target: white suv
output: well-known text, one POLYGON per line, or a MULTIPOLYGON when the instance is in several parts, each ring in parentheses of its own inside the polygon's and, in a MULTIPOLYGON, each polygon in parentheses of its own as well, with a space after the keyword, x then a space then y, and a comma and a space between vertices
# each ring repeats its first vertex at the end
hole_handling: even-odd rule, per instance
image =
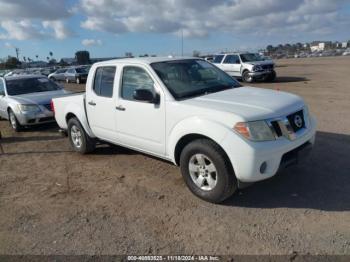
POLYGON ((257 54, 251 53, 231 53, 227 54, 221 54, 215 55, 213 62, 215 65, 230 75, 234 77, 242 79, 245 82, 251 83, 255 80, 272 81, 276 79, 276 73, 274 69, 274 62, 271 60, 266 60, 257 54))

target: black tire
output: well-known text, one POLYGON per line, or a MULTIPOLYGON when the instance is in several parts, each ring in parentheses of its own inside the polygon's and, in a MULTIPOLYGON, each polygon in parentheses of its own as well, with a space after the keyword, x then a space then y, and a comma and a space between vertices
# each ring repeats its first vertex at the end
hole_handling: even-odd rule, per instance
POLYGON ((266 77, 266 81, 271 82, 272 82, 276 79, 276 75, 277 76, 275 71, 272 71, 271 74, 270 74, 266 77))
POLYGON ((19 122, 17 119, 17 118, 13 111, 10 109, 8 113, 9 115, 9 123, 13 130, 17 132, 21 131, 23 128, 23 127, 19 122))
POLYGON ((253 77, 252 77, 248 74, 251 73, 247 70, 245 71, 244 71, 242 76, 242 80, 247 83, 252 83, 253 81, 253 77))
POLYGON ((83 154, 87 154, 93 152, 95 148, 96 144, 94 140, 87 134, 77 118, 73 118, 69 119, 68 124, 68 135, 71 145, 75 151, 80 153, 83 154), (75 128, 80 132, 81 136, 81 144, 79 147, 73 140, 72 129, 76 129, 75 128))
POLYGON ((191 192, 203 200, 214 203, 220 203, 231 196, 237 189, 237 180, 230 162, 225 153, 218 144, 208 139, 198 139, 188 144, 181 153, 180 160, 180 166, 182 175, 191 192), (190 172, 190 162, 193 157, 198 154, 202 154, 208 157, 215 167, 217 172, 215 173, 216 181, 216 185, 211 189, 204 190, 197 185, 192 178, 190 172))

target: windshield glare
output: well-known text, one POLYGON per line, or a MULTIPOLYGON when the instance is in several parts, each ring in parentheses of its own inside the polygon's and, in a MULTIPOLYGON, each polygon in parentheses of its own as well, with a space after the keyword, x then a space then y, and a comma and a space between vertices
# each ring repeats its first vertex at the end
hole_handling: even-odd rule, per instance
POLYGON ((257 54, 250 53, 248 54, 241 54, 240 57, 241 55, 241 60, 244 62, 251 62, 258 61, 262 61, 264 60, 261 56, 257 54))
POLYGON ((56 84, 50 80, 46 78, 29 78, 25 79, 20 79, 6 80, 6 87, 8 95, 13 96, 32 93, 43 92, 61 90, 61 87, 60 87, 56 84))
POLYGON ((182 99, 202 95, 209 93, 218 92, 227 89, 238 87, 241 85, 230 76, 213 65, 203 60, 188 60, 183 60, 155 63, 151 64, 152 67, 167 87, 175 99, 182 99))

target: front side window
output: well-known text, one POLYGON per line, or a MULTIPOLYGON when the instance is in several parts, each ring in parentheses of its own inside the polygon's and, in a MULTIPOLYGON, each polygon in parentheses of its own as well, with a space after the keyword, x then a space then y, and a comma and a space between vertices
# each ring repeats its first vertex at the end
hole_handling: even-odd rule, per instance
POLYGON ((134 92, 135 90, 140 89, 147 89, 153 92, 154 93, 155 92, 154 87, 154 83, 152 79, 147 72, 143 69, 139 67, 133 67, 129 66, 131 67, 125 67, 123 71, 123 75, 121 93, 121 97, 126 100, 136 100, 133 98, 134 92))
POLYGON ((238 55, 227 55, 224 61, 225 64, 240 64, 240 61, 238 55))
POLYGON ((114 81, 116 69, 116 67, 100 67, 96 69, 96 71, 94 81, 93 89, 96 94, 96 95, 111 98, 113 95, 114 81))
POLYGON ((25 78, 23 79, 18 79, 6 80, 7 91, 8 95, 12 96, 25 94, 42 92, 55 91, 63 89, 60 87, 54 82, 46 78, 25 78))
POLYGON ((150 64, 152 67, 174 97, 176 99, 183 99, 203 95, 210 93, 219 92, 228 89, 240 87, 240 84, 230 76, 207 61, 196 59, 188 59, 184 60, 177 60, 150 64))
POLYGON ((252 53, 248 53, 246 54, 242 54, 240 55, 243 62, 251 62, 260 61, 264 61, 264 60, 260 55, 252 53))
POLYGON ((213 60, 213 63, 221 63, 222 59, 223 61, 224 55, 216 55, 213 60))

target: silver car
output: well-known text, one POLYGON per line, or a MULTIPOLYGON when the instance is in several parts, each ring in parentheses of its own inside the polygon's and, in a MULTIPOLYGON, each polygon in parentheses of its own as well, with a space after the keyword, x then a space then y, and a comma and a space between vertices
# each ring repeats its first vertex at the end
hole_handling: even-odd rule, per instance
POLYGON ((46 77, 35 75, 22 75, 24 76, 0 77, 0 117, 4 118, 9 120, 10 124, 14 130, 19 131, 25 126, 54 122, 54 113, 51 108, 51 99, 62 96, 69 93, 61 87, 46 77))
POLYGON ((68 69, 58 69, 58 70, 48 75, 48 77, 50 80, 57 81, 65 81, 65 74, 67 70, 68 69))
POLYGON ((86 82, 88 74, 86 67, 76 67, 74 68, 70 68, 66 71, 65 75, 65 79, 67 83, 72 82, 79 84, 86 82))

